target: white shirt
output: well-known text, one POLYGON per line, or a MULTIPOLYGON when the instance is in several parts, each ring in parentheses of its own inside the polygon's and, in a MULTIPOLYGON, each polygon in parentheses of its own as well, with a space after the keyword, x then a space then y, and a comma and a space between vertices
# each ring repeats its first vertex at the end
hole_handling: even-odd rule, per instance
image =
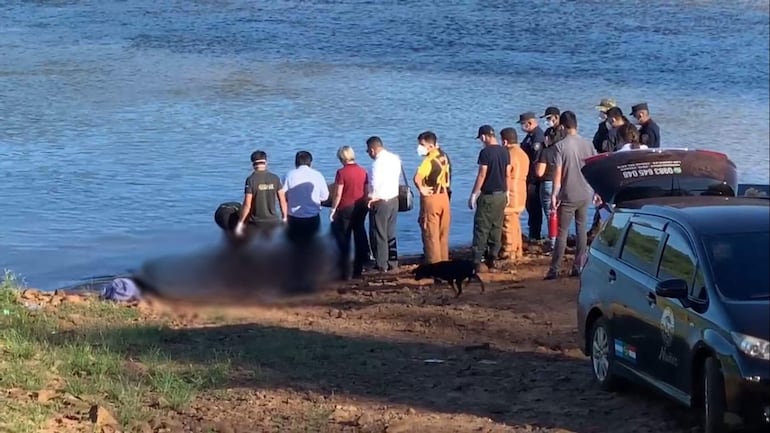
POLYGON ((377 199, 388 200, 398 197, 402 167, 400 158, 395 154, 388 151, 383 148, 377 155, 372 166, 371 177, 371 186, 370 199, 377 199))
POLYGON ((302 165, 297 168, 288 172, 283 183, 281 190, 286 192, 286 197, 289 216, 300 218, 308 218, 318 216, 321 210, 321 202, 327 200, 329 196, 328 184, 323 176, 320 172, 306 165, 302 165))
MULTIPOLYGON (((622 151, 635 150, 633 149, 632 148, 632 144, 630 143, 626 143, 619 149, 618 150, 618 151, 622 151)), ((644 149, 648 149, 648 146, 643 144, 641 144, 638 150, 644 149)))

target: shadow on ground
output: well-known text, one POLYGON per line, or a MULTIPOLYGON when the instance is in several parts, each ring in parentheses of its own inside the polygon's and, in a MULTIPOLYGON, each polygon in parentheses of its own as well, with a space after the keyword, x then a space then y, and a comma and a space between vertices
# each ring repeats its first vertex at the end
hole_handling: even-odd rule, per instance
MULTIPOLYGON (((295 392, 345 396, 445 413, 470 414, 485 417, 514 426, 526 424, 584 432, 635 431, 686 431, 669 422, 679 417, 661 416, 661 405, 649 399, 629 403, 629 399, 596 391, 591 382, 587 361, 554 353, 516 352, 502 351, 489 346, 463 347, 381 341, 374 339, 344 337, 296 329, 248 324, 184 329, 174 329, 140 326, 128 328, 100 330, 92 335, 81 336, 126 358, 141 361, 146 356, 157 357, 158 352, 175 362, 203 366, 225 357, 231 360, 232 368, 225 383, 218 385, 220 389, 242 388, 257 389, 288 389, 295 392)), ((52 337, 50 344, 64 344, 70 336, 52 337)), ((243 418, 250 409, 248 405, 234 415, 243 418)))

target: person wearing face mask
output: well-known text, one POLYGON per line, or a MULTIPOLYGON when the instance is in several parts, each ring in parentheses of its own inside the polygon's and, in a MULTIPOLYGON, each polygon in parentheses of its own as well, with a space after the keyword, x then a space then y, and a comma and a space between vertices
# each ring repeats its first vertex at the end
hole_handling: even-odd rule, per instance
POLYGON ((526 201, 526 208, 528 216, 528 238, 530 242, 535 242, 541 240, 541 233, 543 222, 543 212, 541 204, 540 192, 540 181, 536 175, 534 166, 537 160, 540 152, 544 146, 545 138, 543 130, 539 127, 536 115, 532 112, 527 112, 520 115, 518 123, 521 125, 521 130, 527 134, 521 142, 521 148, 528 156, 530 163, 527 176, 526 201))
POLYGON ((450 164, 448 158, 438 147, 436 134, 431 131, 426 131, 419 134, 417 139, 418 143, 417 153, 424 158, 417 170, 413 180, 420 194, 420 212, 418 220, 422 234, 424 262, 429 264, 449 260, 449 234, 451 215, 448 191, 450 186, 449 182, 450 164))
POLYGON ((624 116, 622 110, 616 106, 606 111, 607 119, 610 123, 611 129, 609 130, 607 144, 607 152, 613 152, 619 150, 624 143, 621 135, 621 131, 624 125, 630 124, 629 120, 624 116))
POLYGON ((631 112, 632 115, 640 126, 640 142, 650 148, 660 148, 660 131, 658 125, 651 119, 647 103, 643 102, 632 106, 631 112))
POLYGON ((546 108, 544 115, 539 117, 545 119, 547 129, 545 131, 545 145, 547 146, 555 144, 562 140, 567 136, 566 131, 560 123, 560 111, 558 107, 552 106, 546 108))
POLYGON ((599 112, 599 118, 600 122, 594 135, 593 142, 594 147, 598 153, 604 153, 609 151, 608 146, 608 137, 611 126, 608 121, 606 113, 610 109, 617 106, 615 100, 610 98, 601 99, 600 104, 595 107, 599 112))

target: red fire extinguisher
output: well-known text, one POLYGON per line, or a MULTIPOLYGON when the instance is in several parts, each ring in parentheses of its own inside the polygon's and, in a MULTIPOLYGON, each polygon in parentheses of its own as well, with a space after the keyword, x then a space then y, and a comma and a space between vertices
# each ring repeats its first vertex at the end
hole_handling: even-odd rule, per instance
POLYGON ((558 212, 555 210, 551 210, 548 220, 548 234, 550 239, 556 238, 558 235, 559 226, 558 217, 558 212))

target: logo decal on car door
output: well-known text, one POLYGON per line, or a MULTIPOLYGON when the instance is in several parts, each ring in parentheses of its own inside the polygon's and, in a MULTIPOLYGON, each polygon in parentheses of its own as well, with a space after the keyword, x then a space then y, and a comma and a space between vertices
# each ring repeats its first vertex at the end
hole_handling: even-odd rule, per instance
POLYGON ((675 330, 675 320, 673 312, 670 307, 666 306, 663 311, 660 321, 661 335, 663 344, 660 349, 659 356, 659 360, 674 366, 678 366, 678 361, 677 357, 668 351, 672 343, 675 330))

